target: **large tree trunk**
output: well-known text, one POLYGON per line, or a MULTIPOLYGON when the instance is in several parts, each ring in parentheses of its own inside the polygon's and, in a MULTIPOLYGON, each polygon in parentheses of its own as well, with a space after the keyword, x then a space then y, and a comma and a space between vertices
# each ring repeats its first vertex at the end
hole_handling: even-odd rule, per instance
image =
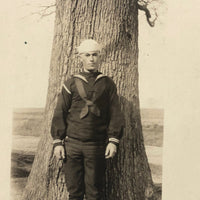
POLYGON ((113 160, 109 161, 106 176, 107 181, 106 188, 106 192, 107 200, 146 200, 147 196, 151 196, 152 179, 144 147, 139 106, 138 83, 138 13, 136 0, 106 0, 102 1, 98 0, 67 0, 57 0, 56 7, 55 29, 54 36, 49 79, 49 84, 45 114, 45 130, 38 147, 38 149, 30 175, 23 196, 23 200, 43 200, 47 199, 62 200, 67 199, 67 190, 64 181, 62 169, 62 161, 57 162, 52 156, 52 140, 50 134, 50 128, 53 111, 55 107, 58 94, 66 75, 80 71, 80 64, 75 53, 75 47, 80 44, 81 40, 91 37, 104 45, 103 61, 100 71, 113 78, 117 86, 120 97, 121 106, 125 116, 125 128, 123 137, 121 141, 118 154, 113 160))

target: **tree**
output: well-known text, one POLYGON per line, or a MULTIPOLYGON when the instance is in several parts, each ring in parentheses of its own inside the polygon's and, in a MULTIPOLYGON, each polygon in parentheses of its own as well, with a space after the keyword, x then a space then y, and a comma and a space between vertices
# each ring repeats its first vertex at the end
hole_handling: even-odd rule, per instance
POLYGON ((56 161, 52 155, 52 140, 50 134, 51 119, 62 84, 68 74, 77 73, 80 69, 80 64, 76 56, 76 47, 82 39, 92 38, 104 44, 103 62, 100 70, 105 74, 113 78, 117 86, 121 105, 125 118, 125 128, 123 137, 120 144, 118 155, 112 160, 108 161, 108 166, 106 174, 106 178, 107 182, 105 190, 106 194, 108 200, 140 200, 153 199, 153 184, 150 169, 148 163, 143 140, 139 106, 138 83, 138 8, 137 0, 117 0, 101 1, 95 0, 81 1, 75 0, 73 1, 57 0, 56 5, 56 12, 54 36, 49 77, 49 83, 45 113, 45 129, 38 146, 38 149, 34 161, 22 199, 27 200, 62 200, 67 199, 67 189, 65 185, 62 170, 62 161, 56 161))

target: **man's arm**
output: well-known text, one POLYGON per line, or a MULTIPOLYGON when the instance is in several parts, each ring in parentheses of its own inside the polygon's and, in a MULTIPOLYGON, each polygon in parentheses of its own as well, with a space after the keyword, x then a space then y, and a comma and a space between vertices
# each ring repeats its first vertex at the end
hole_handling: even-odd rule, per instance
MULTIPOLYGON (((56 151, 60 148, 54 148, 58 146, 61 147, 63 146, 63 142, 62 141, 66 136, 66 131, 67 125, 66 120, 68 113, 69 108, 70 110, 71 102, 71 90, 70 92, 71 79, 70 79, 65 82, 64 83, 60 95, 59 93, 57 104, 53 115, 51 129, 51 135, 53 139, 54 152, 57 152, 58 155, 60 153, 56 151)), ((62 154, 61 156, 63 157, 62 154)))
POLYGON ((119 100, 119 96, 117 94, 117 89, 115 84, 110 78, 109 91, 109 118, 108 133, 108 138, 109 142, 106 151, 106 158, 108 158, 113 157, 117 150, 117 147, 119 143, 119 141, 122 136, 122 131, 124 124, 124 120, 123 115, 121 111, 119 100))

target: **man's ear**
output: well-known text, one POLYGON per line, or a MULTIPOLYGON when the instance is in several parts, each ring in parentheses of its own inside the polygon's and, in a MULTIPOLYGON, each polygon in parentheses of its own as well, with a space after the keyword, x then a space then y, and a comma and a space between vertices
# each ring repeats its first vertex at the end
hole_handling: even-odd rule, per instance
POLYGON ((102 55, 103 54, 99 53, 99 58, 100 62, 102 59, 102 55))
POLYGON ((75 54, 79 54, 78 47, 75 47, 75 54))
POLYGON ((81 64, 83 61, 82 56, 79 52, 77 55, 79 60, 80 60, 81 64))
POLYGON ((104 52, 102 50, 99 54, 100 63, 102 63, 105 57, 104 52))
POLYGON ((80 53, 77 54, 78 58, 80 58, 82 61, 82 57, 80 53))

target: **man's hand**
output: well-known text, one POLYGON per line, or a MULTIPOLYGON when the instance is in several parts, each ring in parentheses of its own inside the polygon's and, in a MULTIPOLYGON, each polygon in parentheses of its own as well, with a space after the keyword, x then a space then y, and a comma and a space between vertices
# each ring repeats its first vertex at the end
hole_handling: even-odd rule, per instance
POLYGON ((57 159, 62 160, 66 159, 65 158, 65 151, 63 146, 61 145, 57 146, 54 148, 54 155, 57 159))
POLYGON ((108 143, 107 148, 106 146, 105 157, 106 159, 114 157, 117 151, 117 146, 116 145, 112 143, 108 143))

